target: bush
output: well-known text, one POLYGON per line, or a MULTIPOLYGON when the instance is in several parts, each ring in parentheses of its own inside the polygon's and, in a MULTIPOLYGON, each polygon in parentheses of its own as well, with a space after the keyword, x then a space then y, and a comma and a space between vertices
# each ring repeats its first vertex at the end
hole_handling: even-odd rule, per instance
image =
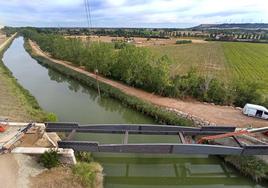
POLYGON ((178 40, 177 39, 176 44, 185 44, 192 43, 192 41, 190 40, 178 40))
POLYGON ((212 79, 209 84, 208 90, 206 92, 205 97, 204 99, 208 102, 212 102, 217 104, 221 104, 225 103, 226 99, 226 89, 223 83, 221 83, 217 80, 216 79, 212 79))
POLYGON ((93 158, 90 152, 76 152, 75 155, 76 159, 81 162, 85 162, 89 163, 93 161, 93 158))
POLYGON ((179 76, 176 77, 173 82, 174 84, 174 88, 178 93, 179 91, 178 96, 182 97, 189 96, 203 100, 205 91, 204 89, 205 87, 205 79, 199 76, 198 76, 197 72, 193 69, 189 71, 187 75, 181 77, 179 76))
POLYGON ((234 84, 232 88, 232 90, 234 98, 233 104, 236 106, 238 106, 242 107, 247 103, 261 104, 262 102, 262 97, 259 92, 258 89, 259 87, 257 83, 253 82, 248 82, 241 81, 237 82, 234 82, 234 84))
POLYGON ((116 41, 115 43, 114 41, 114 48, 117 49, 121 49, 125 48, 128 44, 125 42, 116 41))
POLYGON ((58 120, 58 116, 57 118, 56 114, 52 113, 47 113, 46 116, 45 121, 53 122, 57 122, 58 120))
POLYGON ((40 156, 40 160, 39 161, 44 167, 49 169, 57 166, 60 164, 58 152, 57 154, 57 150, 52 150, 52 149, 48 151, 47 151, 40 156))
POLYGON ((259 159, 254 156, 226 156, 224 159, 225 161, 230 163, 233 165, 240 171, 244 174, 253 178, 257 182, 263 179, 268 179, 268 165, 263 161, 259 159))
POLYGON ((83 162, 79 163, 77 163, 73 168, 73 172, 81 181, 84 185, 85 187, 92 188, 100 187, 102 183, 102 173, 103 169, 100 164, 93 162, 89 163, 83 162))

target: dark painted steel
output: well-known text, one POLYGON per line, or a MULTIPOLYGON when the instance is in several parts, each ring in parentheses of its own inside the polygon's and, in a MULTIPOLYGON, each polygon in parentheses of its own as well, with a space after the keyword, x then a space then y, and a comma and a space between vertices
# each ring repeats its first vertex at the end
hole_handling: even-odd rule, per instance
POLYGON ((235 138, 234 138, 238 145, 237 147, 220 145, 198 144, 186 143, 184 136, 187 135, 207 135, 211 134, 213 135, 226 133, 235 131, 235 127, 202 127, 198 128, 192 127, 170 126, 166 125, 165 126, 157 125, 138 125, 140 124, 130 125, 126 124, 122 125, 83 125, 81 126, 76 123, 46 123, 46 131, 65 132, 70 132, 68 138, 71 140, 75 132, 94 133, 119 133, 124 134, 123 144, 100 144, 96 142, 84 141, 74 141, 70 140, 57 142, 60 148, 71 148, 77 151, 100 152, 134 153, 141 153, 184 154, 194 154, 217 155, 268 155, 268 146, 264 145, 244 146, 235 138), (182 144, 175 143, 165 144, 161 143, 151 144, 128 144, 128 134, 139 134, 162 135, 178 135, 182 144))
POLYGON ((207 127, 196 128, 194 127, 189 127, 161 125, 145 125, 135 124, 131 125, 127 124, 111 125, 106 124, 106 125, 79 125, 75 123, 46 123, 46 131, 49 132, 71 132, 75 128, 77 132, 88 133, 109 133, 113 134, 118 133, 125 133, 127 130, 129 134, 144 134, 167 135, 176 135, 180 132, 181 132, 186 135, 210 135, 221 134, 235 131, 235 127, 217 127, 219 126, 211 127, 213 126, 207 127))

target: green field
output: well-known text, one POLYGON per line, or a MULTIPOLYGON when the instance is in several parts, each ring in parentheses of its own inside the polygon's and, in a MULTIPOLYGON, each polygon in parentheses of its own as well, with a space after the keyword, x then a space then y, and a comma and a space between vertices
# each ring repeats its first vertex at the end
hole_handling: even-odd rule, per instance
POLYGON ((163 46, 154 46, 150 47, 155 54, 160 55, 168 55, 172 59, 174 63, 172 66, 172 75, 180 74, 184 74, 192 67, 196 68, 199 73, 206 76, 212 77, 216 77, 224 81, 229 81, 235 79, 250 80, 258 82, 260 85, 260 89, 261 89, 268 93, 268 44, 243 43, 235 42, 208 42, 210 43, 194 44, 177 45, 163 46))

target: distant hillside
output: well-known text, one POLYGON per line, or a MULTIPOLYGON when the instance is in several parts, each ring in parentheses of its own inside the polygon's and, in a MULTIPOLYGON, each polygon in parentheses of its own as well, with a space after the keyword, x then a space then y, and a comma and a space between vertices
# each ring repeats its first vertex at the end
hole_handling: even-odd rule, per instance
POLYGON ((222 24, 202 24, 192 28, 192 29, 199 30, 203 30, 220 29, 235 29, 252 30, 256 30, 260 29, 264 30, 268 30, 268 23, 235 23, 229 24, 226 23, 222 24))

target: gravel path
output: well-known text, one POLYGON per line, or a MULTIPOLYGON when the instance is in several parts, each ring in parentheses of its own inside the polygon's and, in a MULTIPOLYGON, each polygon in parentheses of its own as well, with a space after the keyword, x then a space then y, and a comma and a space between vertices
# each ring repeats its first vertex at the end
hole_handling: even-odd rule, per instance
MULTIPOLYGON (((99 81, 108 84, 119 89, 125 93, 129 95, 135 96, 146 101, 159 106, 175 109, 198 117, 215 124, 220 125, 234 125, 238 127, 247 127, 250 125, 254 127, 263 127, 268 126, 268 121, 249 117, 243 115, 240 110, 238 110, 232 107, 215 105, 198 102, 194 102, 184 101, 172 98, 158 96, 148 92, 128 86, 124 84, 99 76, 98 75, 99 81)), ((54 59, 50 57, 45 53, 34 43, 30 40, 30 44, 35 54, 45 57, 54 62, 62 65, 93 78, 96 78, 95 74, 89 72, 77 67, 72 66, 71 63, 64 61, 54 59)))
POLYGON ((38 164, 35 159, 27 155, 19 154, 4 154, 0 155, 0 180, 1 184, 0 187, 11 188, 26 188, 30 187, 30 178, 36 176, 44 171, 45 169, 38 164))
POLYGON ((18 175, 18 168, 19 170, 18 164, 16 160, 12 154, 3 154, 5 155, 0 155, 0 177, 1 187, 10 188, 17 188, 17 183, 18 183, 17 179, 18 175))

